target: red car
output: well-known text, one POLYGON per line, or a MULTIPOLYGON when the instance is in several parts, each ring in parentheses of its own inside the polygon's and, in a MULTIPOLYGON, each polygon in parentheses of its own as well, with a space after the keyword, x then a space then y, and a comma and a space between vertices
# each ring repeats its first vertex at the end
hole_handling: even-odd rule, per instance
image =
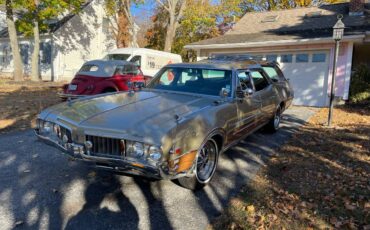
POLYGON ((63 93, 59 95, 63 98, 76 98, 82 96, 99 94, 104 93, 121 91, 136 90, 144 86, 146 82, 149 78, 143 75, 143 74, 139 67, 133 63, 125 61, 111 60, 93 60, 85 63, 75 76, 71 83, 64 86, 63 93))

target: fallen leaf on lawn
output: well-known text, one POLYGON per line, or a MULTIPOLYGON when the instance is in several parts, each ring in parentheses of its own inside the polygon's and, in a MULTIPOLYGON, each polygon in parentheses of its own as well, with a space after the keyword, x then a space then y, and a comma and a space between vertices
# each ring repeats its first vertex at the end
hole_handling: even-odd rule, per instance
POLYGON ((249 213, 253 214, 255 211, 255 207, 253 205, 249 205, 246 207, 246 211, 249 213))
POLYGON ((356 209, 356 206, 349 204, 345 204, 345 208, 348 210, 351 210, 352 211, 356 209))

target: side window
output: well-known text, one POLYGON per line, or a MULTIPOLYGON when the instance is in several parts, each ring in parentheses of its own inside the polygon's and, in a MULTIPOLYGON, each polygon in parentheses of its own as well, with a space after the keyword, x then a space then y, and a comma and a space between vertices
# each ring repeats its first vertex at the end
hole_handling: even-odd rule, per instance
POLYGON ((29 45, 27 44, 20 44, 20 47, 21 57, 24 65, 28 65, 29 64, 28 60, 29 62, 29 45))
POLYGON ((250 72, 244 71, 240 71, 242 72, 238 72, 238 77, 240 85, 243 91, 247 89, 247 88, 254 89, 253 87, 249 73, 250 72))
POLYGON ((51 64, 51 44, 48 42, 42 42, 40 45, 40 52, 41 50, 40 60, 42 64, 51 64))
POLYGON ((165 85, 167 86, 171 84, 174 80, 175 76, 175 72, 171 69, 168 69, 164 72, 163 73, 159 79, 160 79, 160 83, 161 85, 165 85))
POLYGON ((141 56, 133 56, 135 57, 131 58, 130 62, 131 62, 138 66, 141 66, 141 56))
POLYGON ((125 65, 123 66, 117 66, 115 73, 115 74, 124 75, 137 75, 139 72, 138 67, 131 65, 125 65))
POLYGON ((279 75, 276 70, 276 69, 270 66, 267 66, 263 67, 263 69, 266 73, 269 78, 276 82, 277 81, 279 81, 279 75))
POLYGON ((262 74, 261 72, 257 71, 253 71, 249 73, 253 81, 255 88, 256 91, 258 91, 262 90, 268 86, 269 84, 267 80, 262 74))

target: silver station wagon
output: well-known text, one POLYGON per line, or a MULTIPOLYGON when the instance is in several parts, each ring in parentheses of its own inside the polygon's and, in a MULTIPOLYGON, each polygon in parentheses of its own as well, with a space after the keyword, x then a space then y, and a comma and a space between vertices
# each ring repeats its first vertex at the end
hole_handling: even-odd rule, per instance
POLYGON ((284 77, 277 65, 268 62, 249 60, 225 60, 209 59, 195 63, 170 64, 160 70, 147 87, 135 92, 121 92, 87 97, 59 104, 42 111, 38 116, 36 134, 43 142, 56 146, 71 157, 92 163, 95 167, 110 170, 116 173, 128 175, 137 175, 151 178, 177 180, 180 185, 189 189, 198 189, 209 183, 215 172, 220 154, 243 138, 264 126, 273 131, 278 129, 282 112, 291 104, 293 93, 288 81, 284 77))

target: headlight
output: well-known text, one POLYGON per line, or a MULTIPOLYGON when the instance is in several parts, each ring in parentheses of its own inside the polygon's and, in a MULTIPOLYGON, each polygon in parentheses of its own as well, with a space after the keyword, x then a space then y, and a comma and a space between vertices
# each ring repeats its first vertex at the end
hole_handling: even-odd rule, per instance
POLYGON ((156 161, 160 160, 162 156, 162 152, 161 148, 154 146, 147 145, 140 142, 126 141, 126 155, 130 157, 139 158, 147 158, 156 161))
POLYGON ((129 156, 136 157, 140 158, 144 156, 145 151, 144 149, 144 145, 142 143, 138 142, 132 142, 128 141, 127 144, 127 155, 129 156))
POLYGON ((160 148, 155 146, 151 146, 149 149, 149 150, 148 154, 150 158, 157 161, 161 159, 162 155, 162 152, 160 148))
POLYGON ((49 133, 52 129, 53 124, 51 122, 45 121, 43 125, 43 131, 47 133, 49 133))

